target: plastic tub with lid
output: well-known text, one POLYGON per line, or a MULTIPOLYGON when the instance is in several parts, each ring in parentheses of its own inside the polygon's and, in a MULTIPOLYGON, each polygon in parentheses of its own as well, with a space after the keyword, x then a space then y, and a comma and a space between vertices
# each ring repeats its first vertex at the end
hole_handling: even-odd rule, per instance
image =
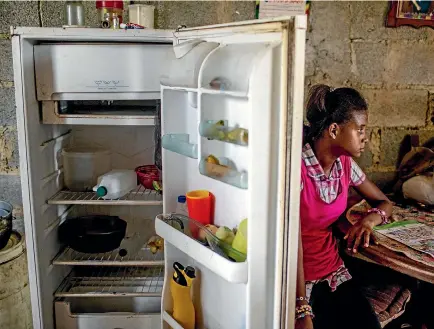
POLYGON ((155 7, 151 5, 139 4, 133 4, 128 6, 129 12, 129 19, 130 23, 134 23, 142 26, 146 28, 153 29, 154 27, 154 13, 155 7))
POLYGON ((98 177, 110 171, 111 169, 111 153, 108 149, 93 147, 72 147, 70 148, 66 148, 62 150, 62 154, 64 170, 64 183, 67 188, 72 191, 92 191, 92 189, 97 183, 98 177))

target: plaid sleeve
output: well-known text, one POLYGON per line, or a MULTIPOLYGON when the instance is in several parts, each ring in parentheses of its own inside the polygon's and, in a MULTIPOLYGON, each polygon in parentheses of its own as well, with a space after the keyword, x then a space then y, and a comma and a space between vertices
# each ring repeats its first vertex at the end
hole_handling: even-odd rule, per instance
POLYGON ((351 158, 351 186, 358 186, 364 182, 366 178, 366 176, 358 164, 351 158))

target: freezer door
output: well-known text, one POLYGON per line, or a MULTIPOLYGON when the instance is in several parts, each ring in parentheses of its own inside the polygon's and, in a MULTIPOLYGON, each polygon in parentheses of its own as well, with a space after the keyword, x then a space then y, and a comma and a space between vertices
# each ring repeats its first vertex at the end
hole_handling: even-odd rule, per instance
MULTIPOLYGON (((170 268, 177 256, 187 262, 192 260, 202 273, 200 295, 204 328, 247 328, 252 329, 275 328, 294 328, 295 291, 299 222, 300 162, 302 141, 304 74, 306 16, 281 19, 261 20, 180 30, 175 32, 175 45, 196 39, 215 44, 204 58, 195 83, 191 85, 162 86, 162 134, 169 136, 172 144, 163 150, 163 166, 164 212, 175 211, 177 196, 193 189, 208 189, 215 195, 214 223, 232 228, 237 226, 243 218, 248 218, 247 281, 240 284, 233 284, 229 275, 213 272, 213 264, 192 251, 194 246, 177 240, 178 248, 171 244, 166 250, 166 268, 170 268), (206 135, 206 125, 222 119, 248 130, 248 147, 213 139, 206 135), (230 158, 238 170, 227 180, 211 175, 205 160, 209 154, 224 155, 223 162, 230 158), (215 287, 219 287, 219 294, 215 294, 215 287), (221 85, 216 89, 216 78, 221 85)), ((170 312, 171 303, 164 301, 171 297, 166 283, 162 312, 170 312)))

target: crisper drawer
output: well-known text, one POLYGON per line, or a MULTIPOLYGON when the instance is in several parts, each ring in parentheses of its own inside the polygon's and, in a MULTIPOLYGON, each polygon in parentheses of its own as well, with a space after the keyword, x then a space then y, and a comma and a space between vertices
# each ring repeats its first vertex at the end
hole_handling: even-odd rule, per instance
POLYGON ((35 45, 34 50, 37 94, 38 100, 73 100, 154 99, 159 98, 160 86, 160 78, 168 60, 168 51, 172 49, 172 44, 79 44, 70 43, 66 44, 51 44, 35 45))
MULTIPOLYGON (((83 305, 77 309, 72 300, 65 300, 55 300, 55 311, 56 329, 138 329, 155 329, 161 327, 161 313, 131 312, 124 311, 121 305, 118 312, 109 311, 99 310, 95 310, 92 306, 86 307, 83 305), (83 308, 86 308, 86 312, 84 312, 83 308)), ((104 298, 94 299, 94 304, 107 304, 104 298)), ((120 302, 118 298, 117 301, 112 303, 112 307, 120 302)), ((158 303, 158 311, 160 305, 158 303)), ((86 301, 89 303, 89 299, 86 301)))

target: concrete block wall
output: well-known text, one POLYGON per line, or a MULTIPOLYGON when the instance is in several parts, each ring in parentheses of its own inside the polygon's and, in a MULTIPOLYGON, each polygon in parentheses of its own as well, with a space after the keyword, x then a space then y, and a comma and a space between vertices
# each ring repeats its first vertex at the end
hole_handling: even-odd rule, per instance
POLYGON ((408 134, 419 134, 422 144, 434 138, 434 29, 428 28, 415 29, 410 27, 402 27, 395 29, 383 27, 388 6, 387 1, 340 1, 332 2, 312 1, 307 47, 306 86, 310 86, 317 83, 325 83, 334 87, 349 86, 358 89, 365 97, 369 103, 370 147, 359 161, 369 177, 382 187, 392 180, 395 173, 401 143, 408 134))

